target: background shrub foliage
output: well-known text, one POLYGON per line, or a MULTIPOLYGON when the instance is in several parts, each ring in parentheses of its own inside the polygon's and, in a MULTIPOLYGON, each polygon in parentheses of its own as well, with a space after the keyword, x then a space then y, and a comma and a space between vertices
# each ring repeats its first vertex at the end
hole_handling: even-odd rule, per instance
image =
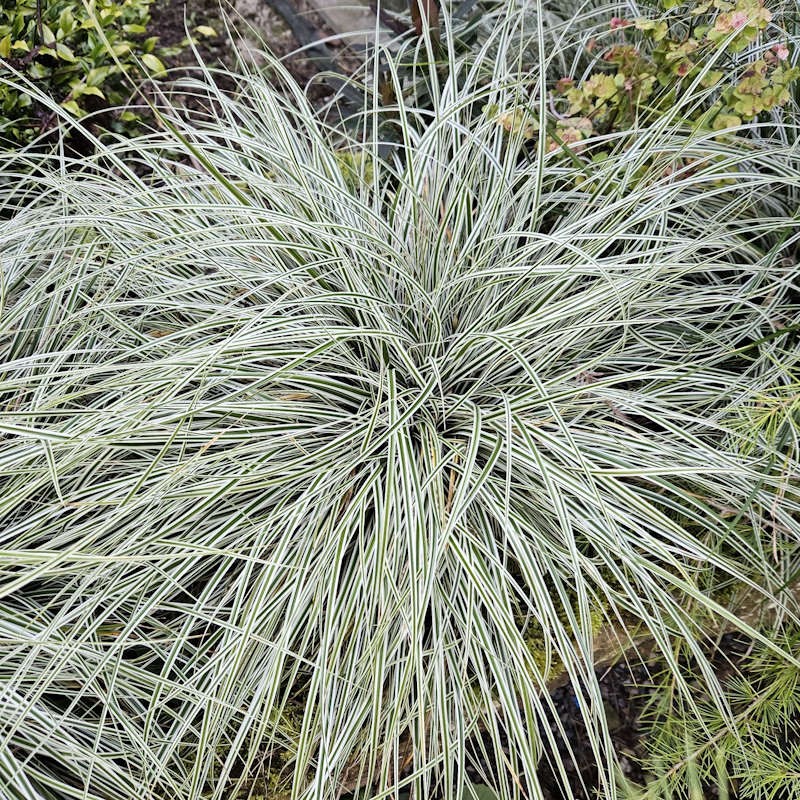
MULTIPOLYGON (((636 17, 612 16, 607 26, 585 44, 592 63, 584 78, 565 76, 556 81, 552 89, 552 113, 545 125, 548 150, 585 148, 581 143, 597 134, 626 131, 655 123, 675 106, 682 95, 697 96, 698 103, 684 107, 686 124, 718 130, 737 127, 784 107, 792 98, 793 85, 800 74, 800 67, 792 65, 784 17, 769 10, 761 0, 715 0, 699 3, 682 3, 677 0, 664 0, 656 15, 636 17), (697 87, 707 90, 698 95, 697 87)), ((539 116, 523 106, 500 113, 494 105, 486 109, 508 130, 517 130, 529 139, 540 133, 539 116)), ((605 151, 595 149, 595 157, 605 157, 605 151)))
MULTIPOLYGON (((683 26, 675 12, 634 25, 601 25, 618 46, 638 46, 655 80, 635 114, 623 110, 627 62, 598 61, 596 25, 579 10, 555 3, 505 8, 474 52, 464 56, 447 13, 438 42, 424 36, 406 44, 427 65, 424 104, 390 59, 367 64, 365 76, 384 70, 391 89, 340 123, 318 113, 280 65, 239 75, 235 93, 220 89, 207 70, 183 85, 203 111, 163 108, 163 127, 130 141, 99 142, 85 158, 28 148, 0 159, 0 301, 0 787, 13 800, 227 799, 261 793, 328 800, 361 786, 360 797, 470 798, 466 766, 502 798, 536 797, 543 756, 569 795, 559 711, 546 689, 558 669, 571 678, 605 798, 619 795, 616 755, 593 663, 598 626, 609 627, 628 645, 646 639, 663 662, 670 702, 652 709, 653 718, 680 712, 658 746, 660 764, 672 757, 695 722, 734 752, 748 741, 738 722, 766 685, 755 677, 736 694, 708 657, 712 633, 724 623, 759 644, 757 663, 791 689, 796 682, 800 514, 798 426, 800 183, 797 102, 790 79, 756 122, 716 130, 701 116, 717 102, 732 104, 744 75, 702 76, 726 58, 765 63, 762 77, 795 67, 796 43, 761 4, 706 7, 705 33, 683 26), (550 147, 576 89, 583 138, 550 147), (770 629, 736 614, 741 593, 771 609, 770 629), (686 73, 668 53, 694 36, 686 73), (520 69, 518 55, 529 51, 534 68, 520 69)), ((763 713, 797 709, 782 693, 763 713)), ((768 739, 774 719, 762 716, 758 740, 768 739)), ((692 775, 711 773, 704 749, 692 775)), ((737 776, 743 761, 714 767, 737 776)))
MULTIPOLYGON (((72 115, 79 118, 91 111, 125 105, 131 98, 131 81, 125 78, 139 78, 143 75, 162 76, 165 69, 157 48, 157 36, 148 36, 149 10, 152 0, 91 0, 86 4, 70 0, 5 0, 0 8, 0 56, 6 64, 19 71, 47 96, 51 97, 72 115)), ((0 85, 0 137, 12 145, 29 141, 57 124, 57 116, 30 93, 4 80, 0 85)), ((117 130, 124 130, 138 119, 132 110, 121 110, 113 121, 117 130)))

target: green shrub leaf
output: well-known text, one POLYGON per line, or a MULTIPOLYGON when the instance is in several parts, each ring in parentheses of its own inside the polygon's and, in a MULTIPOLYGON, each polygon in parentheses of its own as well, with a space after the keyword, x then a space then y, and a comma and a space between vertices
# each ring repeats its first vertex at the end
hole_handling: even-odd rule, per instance
POLYGON ((142 55, 142 61, 150 72, 153 73, 154 77, 161 77, 166 75, 166 68, 159 58, 152 54, 148 53, 142 55))

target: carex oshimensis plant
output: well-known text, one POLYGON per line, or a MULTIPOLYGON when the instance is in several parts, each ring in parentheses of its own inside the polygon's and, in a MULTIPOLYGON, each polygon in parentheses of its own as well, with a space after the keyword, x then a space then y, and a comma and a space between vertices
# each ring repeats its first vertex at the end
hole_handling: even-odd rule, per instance
MULTIPOLYGON (((362 796, 460 797, 471 765, 502 798, 541 796, 536 765, 546 757, 569 793, 563 728, 546 687, 558 673, 572 679, 579 715, 596 752, 599 788, 614 798, 614 753, 592 660, 599 627, 656 648, 692 706, 675 652, 689 652, 709 703, 732 714, 707 656, 706 631, 724 625, 762 636, 727 600, 742 592, 793 620, 798 514, 797 454, 742 424, 742 412, 781 375, 797 336, 798 153, 793 146, 737 132, 687 131, 678 105, 647 129, 603 136, 604 160, 547 151, 545 137, 529 139, 475 109, 512 107, 524 90, 544 116, 547 88, 536 74, 517 74, 498 58, 491 78, 454 60, 431 77, 432 111, 420 112, 398 91, 389 109, 368 101, 358 130, 323 122, 279 64, 280 87, 253 71, 240 74, 235 94, 217 89, 207 69, 182 90, 198 96, 187 114, 164 105, 159 130, 129 141, 98 143, 96 156, 78 161, 23 151, 4 160, 4 220, 0 225, 0 531, 2 536, 0 774, 3 797, 40 799, 230 798, 267 792, 321 800, 359 789, 362 796), (469 744, 480 735, 482 764, 469 744)), ((512 41, 510 17, 496 43, 512 41)), ((441 46, 451 48, 446 18, 441 46)))

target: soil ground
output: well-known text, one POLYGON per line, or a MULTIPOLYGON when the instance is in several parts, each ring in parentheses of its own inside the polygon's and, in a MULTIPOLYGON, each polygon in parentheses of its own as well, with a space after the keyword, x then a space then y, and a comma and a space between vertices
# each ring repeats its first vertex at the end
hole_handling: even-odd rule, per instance
POLYGON ((357 67, 357 58, 344 41, 336 37, 320 16, 313 11, 305 0, 296 0, 279 4, 295 10, 291 22, 302 34, 302 42, 281 15, 276 12, 266 0, 234 0, 232 9, 226 13, 230 22, 232 38, 228 36, 218 0, 154 0, 151 8, 152 28, 162 46, 174 49, 186 41, 187 31, 193 36, 196 53, 186 45, 176 54, 164 59, 175 77, 182 70, 188 72, 196 65, 198 56, 208 66, 234 68, 238 57, 257 64, 265 64, 265 49, 280 60, 300 85, 306 87, 311 102, 320 102, 330 95, 333 89, 320 78, 321 73, 331 68, 331 62, 344 73, 357 67), (196 31, 197 26, 208 26, 216 32, 216 36, 199 35, 196 31), (324 52, 308 46, 310 42, 324 40, 324 52))

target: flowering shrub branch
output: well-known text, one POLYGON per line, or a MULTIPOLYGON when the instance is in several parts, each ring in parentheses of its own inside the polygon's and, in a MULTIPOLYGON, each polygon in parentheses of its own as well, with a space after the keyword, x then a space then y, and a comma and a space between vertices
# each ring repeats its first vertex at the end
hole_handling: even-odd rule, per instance
MULTIPOLYGON (((790 51, 785 41, 776 40, 740 68, 733 57, 756 44, 771 24, 775 27, 772 13, 761 0, 710 0, 693 4, 689 10, 678 0, 662 0, 663 15, 660 19, 611 17, 608 31, 617 39, 599 53, 600 68, 581 80, 565 77, 556 82, 551 98, 552 121, 547 128, 546 149, 550 152, 566 147, 580 152, 581 143, 592 136, 646 124, 673 106, 696 83, 713 92, 711 104, 698 104, 686 117, 693 127, 720 130, 739 126, 789 103, 791 86, 800 76, 800 68, 790 65, 790 51)), ((531 114, 518 109, 503 113, 492 107, 486 111, 511 133, 521 133, 525 139, 538 135, 540 126, 531 114)))

